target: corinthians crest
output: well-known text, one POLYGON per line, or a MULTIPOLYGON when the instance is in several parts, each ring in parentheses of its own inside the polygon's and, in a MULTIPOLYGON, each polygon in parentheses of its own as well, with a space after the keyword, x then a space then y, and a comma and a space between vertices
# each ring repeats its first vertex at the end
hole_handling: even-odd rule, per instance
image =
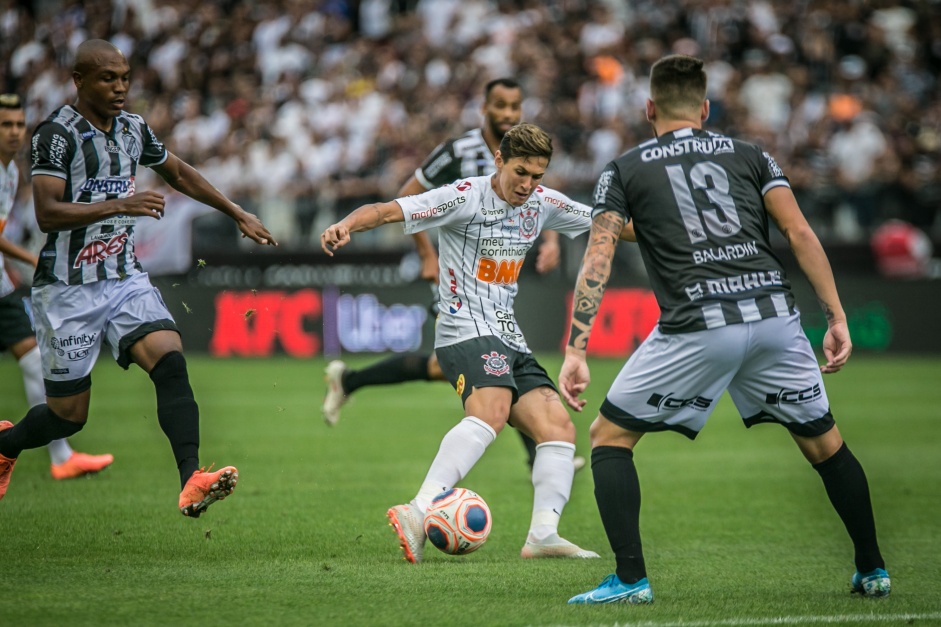
POLYGON ((502 355, 492 350, 489 354, 485 354, 481 356, 485 361, 484 366, 483 367, 486 373, 496 376, 500 376, 508 372, 509 372, 509 366, 506 361, 506 355, 502 355))
POLYGON ((526 212, 521 215, 520 228, 520 232, 523 237, 529 239, 535 235, 537 227, 537 220, 536 216, 531 209, 527 209, 526 212))

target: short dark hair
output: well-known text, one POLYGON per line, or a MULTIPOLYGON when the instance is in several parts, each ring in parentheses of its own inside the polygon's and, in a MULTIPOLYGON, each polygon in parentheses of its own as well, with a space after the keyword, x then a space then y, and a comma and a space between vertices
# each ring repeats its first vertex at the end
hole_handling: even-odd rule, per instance
POLYGON ((685 55, 669 55, 658 60, 651 68, 650 81, 651 99, 667 117, 681 117, 698 111, 706 98, 707 80, 703 60, 685 55))
POLYGON ((500 77, 502 78, 497 78, 490 81, 486 84, 484 92, 485 97, 485 101, 489 100, 491 92, 496 86, 501 86, 510 89, 519 89, 522 93, 522 88, 519 82, 515 79, 507 77, 500 77))
POLYGON ((550 161, 553 153, 552 140, 544 130, 534 124, 522 123, 511 127, 503 137, 500 143, 499 150, 504 163, 515 157, 543 157, 550 161))
POLYGON ((23 109, 23 100, 18 94, 12 93, 6 93, 4 94, 0 94, 0 109, 7 109, 16 110, 23 109))

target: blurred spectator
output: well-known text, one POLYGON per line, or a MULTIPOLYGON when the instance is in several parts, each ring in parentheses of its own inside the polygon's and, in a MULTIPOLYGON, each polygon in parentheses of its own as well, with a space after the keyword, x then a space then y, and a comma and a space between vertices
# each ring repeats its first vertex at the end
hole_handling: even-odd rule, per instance
MULTIPOLYGON (((317 249, 310 236, 317 226, 374 197, 386 197, 439 141, 479 122, 477 95, 486 81, 501 75, 520 76, 527 94, 524 116, 554 133, 556 145, 552 175, 576 198, 588 201, 596 176, 607 160, 651 134, 643 112, 650 63, 671 50, 707 59, 713 129, 746 136, 774 154, 790 178, 803 208, 823 238, 863 241, 887 218, 905 219, 941 242, 941 87, 941 14, 936 3, 742 0, 636 0, 257 0, 253 2, 161 0, 45 1, 33 4, 0 0, 0 88, 27 96, 31 126, 74 97, 70 67, 75 46, 86 37, 106 37, 134 59, 130 109, 147 117, 158 136, 278 231, 283 247, 317 249)), ((229 229, 216 230, 209 217, 200 218, 198 233, 213 235, 213 245, 230 246, 239 238, 229 229)), ((407 239, 390 237, 381 241, 362 240, 362 246, 408 246, 407 239)))

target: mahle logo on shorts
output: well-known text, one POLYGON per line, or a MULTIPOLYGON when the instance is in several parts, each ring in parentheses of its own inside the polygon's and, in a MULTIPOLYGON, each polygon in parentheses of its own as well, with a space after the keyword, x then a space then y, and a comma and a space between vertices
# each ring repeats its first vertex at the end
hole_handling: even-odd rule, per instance
POLYGON ((782 388, 778 392, 766 394, 766 403, 772 405, 801 404, 813 402, 822 397, 822 392, 819 382, 810 387, 799 390, 795 390, 782 388))
POLYGON ((506 355, 500 354, 492 350, 490 354, 485 354, 481 356, 485 361, 483 368, 489 374, 496 376, 500 376, 509 372, 509 366, 506 361, 506 355))
POLYGON ((697 411, 706 411, 711 405, 714 400, 699 396, 685 399, 675 398, 671 392, 664 395, 653 393, 646 403, 654 407, 661 411, 673 411, 682 409, 688 407, 697 411))
POLYGON ((97 338, 97 333, 84 333, 80 335, 73 335, 66 337, 53 337, 50 341, 51 346, 59 357, 65 357, 71 361, 75 361, 84 359, 89 355, 90 349, 94 344, 97 338))

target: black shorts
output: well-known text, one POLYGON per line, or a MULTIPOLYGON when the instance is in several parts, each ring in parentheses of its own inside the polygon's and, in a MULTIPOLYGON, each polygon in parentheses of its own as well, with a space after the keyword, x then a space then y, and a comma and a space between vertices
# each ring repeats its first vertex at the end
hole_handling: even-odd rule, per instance
POLYGON ((557 392, 556 387, 544 369, 531 354, 520 353, 506 346, 496 336, 486 336, 467 340, 446 347, 436 348, 435 352, 442 371, 460 396, 463 404, 475 388, 492 387, 506 387, 511 389, 514 403, 523 395, 532 390, 541 387, 548 387, 557 392))
POLYGON ((22 295, 15 292, 0 298, 0 352, 5 351, 21 341, 35 335, 31 321, 25 307, 22 295))

